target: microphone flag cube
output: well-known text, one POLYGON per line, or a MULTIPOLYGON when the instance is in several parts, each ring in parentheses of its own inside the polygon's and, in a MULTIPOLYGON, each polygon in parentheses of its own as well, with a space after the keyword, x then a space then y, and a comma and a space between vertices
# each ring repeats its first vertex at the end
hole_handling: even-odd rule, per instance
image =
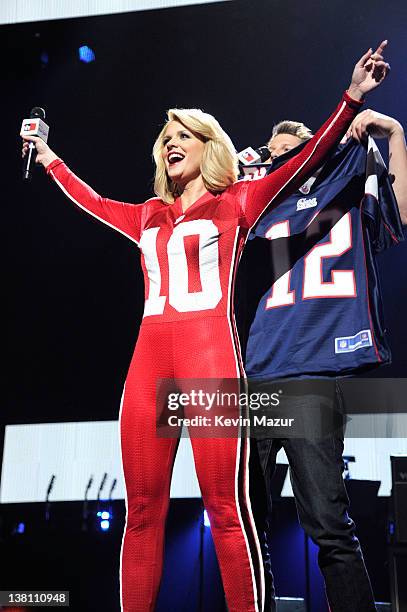
POLYGON ((253 164, 254 163, 258 162, 261 158, 259 154, 251 147, 248 147, 242 151, 238 154, 238 158, 241 163, 245 165, 253 164))
POLYGON ((42 119, 38 118, 31 118, 23 120, 20 134, 22 136, 37 136, 41 138, 46 143, 48 139, 49 127, 42 119))

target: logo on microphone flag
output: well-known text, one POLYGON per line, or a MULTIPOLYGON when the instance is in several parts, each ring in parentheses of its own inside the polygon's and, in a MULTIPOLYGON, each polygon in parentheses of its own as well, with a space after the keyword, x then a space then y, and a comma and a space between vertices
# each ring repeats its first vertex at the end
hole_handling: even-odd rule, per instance
POLYGON ((248 147, 242 151, 238 154, 238 158, 241 163, 245 165, 247 165, 251 164, 260 160, 260 156, 252 147, 248 147))
POLYGON ((39 119, 36 119, 30 118, 28 119, 24 119, 22 123, 22 125, 21 132, 30 135, 37 135, 37 134, 39 127, 39 119))
POLYGON ((244 151, 242 155, 244 157, 246 161, 250 163, 255 160, 255 156, 249 151, 244 151))
POLYGON ((34 121, 33 123, 25 123, 23 126, 23 130, 24 132, 36 130, 37 129, 37 125, 34 121))

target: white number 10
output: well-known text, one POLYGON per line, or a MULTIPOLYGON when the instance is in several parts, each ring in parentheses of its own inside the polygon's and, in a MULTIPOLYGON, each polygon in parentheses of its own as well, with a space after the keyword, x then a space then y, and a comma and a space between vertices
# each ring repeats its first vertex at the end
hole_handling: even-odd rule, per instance
MULTIPOLYGON (((175 227, 167 245, 168 271, 168 303, 179 312, 188 312, 215 308, 221 299, 222 294, 219 271, 218 230, 212 220, 203 219, 183 223, 175 227), (184 241, 185 236, 199 236, 198 264, 202 291, 188 292, 188 264, 184 241)), ((148 297, 145 303, 144 316, 163 314, 167 296, 160 295, 161 289, 161 273, 157 251, 157 239, 159 227, 146 229, 142 235, 140 242, 149 279, 149 286, 148 297)))

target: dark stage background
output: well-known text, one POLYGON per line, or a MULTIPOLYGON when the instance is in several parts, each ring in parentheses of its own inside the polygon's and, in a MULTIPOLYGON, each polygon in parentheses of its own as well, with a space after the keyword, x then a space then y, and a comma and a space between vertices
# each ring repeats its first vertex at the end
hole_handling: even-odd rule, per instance
MULTIPOLYGON (((369 48, 387 37, 389 41, 387 56, 393 71, 383 86, 369 96, 368 106, 393 116, 407 126, 407 82, 406 59, 407 4, 400 0, 386 7, 377 0, 344 1, 258 1, 234 2, 0 27, 0 58, 2 81, 3 152, 2 159, 2 245, 5 252, 5 291, 7 312, 3 319, 5 335, 9 337, 4 353, 6 372, 1 415, 1 424, 116 419, 122 387, 140 323, 144 291, 136 245, 77 210, 39 169, 31 184, 22 184, 19 132, 21 121, 33 106, 44 106, 51 129, 50 146, 86 181, 100 193, 123 201, 140 202, 153 195, 151 148, 169 107, 200 107, 216 116, 233 140, 237 149, 265 143, 275 122, 285 118, 302 120, 315 131, 333 109, 349 82, 355 61, 369 48), (96 52, 96 61, 87 65, 78 61, 77 48, 86 43, 96 52)), ((399 378, 407 373, 405 306, 407 302, 407 244, 381 255, 383 297, 395 363, 380 374, 399 378)), ((378 550, 369 550, 371 569, 386 572, 378 550)))

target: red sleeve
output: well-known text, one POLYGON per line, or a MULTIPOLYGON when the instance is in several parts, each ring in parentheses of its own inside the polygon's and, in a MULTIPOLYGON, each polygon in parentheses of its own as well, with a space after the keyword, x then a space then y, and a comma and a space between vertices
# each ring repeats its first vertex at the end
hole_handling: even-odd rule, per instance
POLYGON ((235 184, 231 189, 236 189, 242 215, 248 227, 252 227, 257 221, 265 209, 272 205, 271 209, 295 191, 320 167, 332 148, 339 142, 363 103, 354 100, 345 92, 340 103, 334 112, 305 146, 302 151, 282 166, 264 178, 253 181, 243 181, 235 184))
POLYGON ((76 205, 107 225, 115 229, 130 239, 138 244, 140 239, 141 229, 141 219, 145 206, 142 204, 135 205, 112 200, 102 197, 80 179, 66 166, 62 160, 56 159, 47 166, 46 171, 59 186, 62 190, 76 205))

